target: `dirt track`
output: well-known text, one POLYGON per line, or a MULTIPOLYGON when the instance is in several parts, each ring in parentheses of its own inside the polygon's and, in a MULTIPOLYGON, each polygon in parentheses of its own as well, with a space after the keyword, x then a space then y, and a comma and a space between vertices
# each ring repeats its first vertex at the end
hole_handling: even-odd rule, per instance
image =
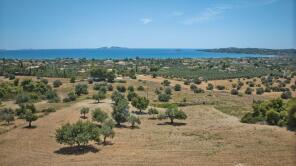
POLYGON ((185 121, 186 124, 179 122, 177 126, 166 125, 165 121, 149 120, 147 115, 141 116, 142 124, 139 129, 131 129, 127 127, 116 129, 116 137, 111 141, 112 145, 103 146, 92 143, 92 148, 87 149, 84 154, 68 154, 72 151, 57 143, 56 144, 54 135, 55 129, 63 123, 77 121, 80 115, 79 110, 82 106, 87 106, 92 108, 99 107, 110 113, 112 111, 109 99, 100 104, 93 104, 94 100, 84 100, 42 118, 33 123, 37 127, 33 129, 19 127, 4 134, 0 135, 0 166, 13 165, 111 165, 235 165, 239 164, 246 165, 296 165, 296 135, 283 128, 261 125, 250 125, 240 123, 237 118, 226 115, 208 106, 195 106, 182 108, 187 113, 189 118, 185 121))

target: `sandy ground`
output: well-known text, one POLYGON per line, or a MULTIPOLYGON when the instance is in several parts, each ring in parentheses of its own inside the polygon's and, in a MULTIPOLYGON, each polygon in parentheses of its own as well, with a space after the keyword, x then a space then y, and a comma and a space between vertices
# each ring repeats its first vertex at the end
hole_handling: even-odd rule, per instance
POLYGON ((292 165, 296 165, 296 134, 285 129, 273 126, 242 124, 237 118, 223 114, 210 106, 196 106, 184 107, 183 109, 188 115, 188 119, 184 121, 177 121, 176 126, 168 125, 166 121, 150 120, 148 115, 141 115, 142 124, 139 129, 130 129, 128 124, 124 127, 115 129, 116 135, 109 145, 104 146, 91 143, 92 147, 82 153, 72 153, 71 149, 66 146, 56 143, 55 138, 55 129, 65 122, 75 122, 80 119, 79 109, 85 106, 92 108, 99 107, 109 113, 112 111, 110 100, 106 100, 99 104, 94 104, 94 100, 83 100, 40 119, 32 123, 37 127, 32 129, 24 128, 24 125, 16 128, 4 134, 0 135, 0 166, 21 165, 36 165, 40 166, 45 165, 276 165, 274 166, 283 165, 287 166, 292 165))

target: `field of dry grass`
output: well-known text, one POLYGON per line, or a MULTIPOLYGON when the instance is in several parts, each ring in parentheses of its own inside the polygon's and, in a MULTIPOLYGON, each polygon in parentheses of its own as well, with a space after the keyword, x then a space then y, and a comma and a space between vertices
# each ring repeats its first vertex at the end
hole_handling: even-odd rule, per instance
MULTIPOLYGON (((213 104, 187 106, 181 108, 187 113, 188 117, 185 121, 177 121, 176 125, 172 126, 164 121, 154 120, 150 119, 149 115, 139 115, 142 123, 139 129, 131 129, 128 123, 124 124, 124 127, 115 129, 116 134, 114 139, 108 139, 109 145, 100 145, 93 143, 83 151, 78 151, 74 148, 58 144, 55 140, 55 129, 62 124, 69 122, 75 122, 80 119, 79 109, 83 107, 96 108, 100 108, 110 114, 112 110, 112 104, 109 98, 96 105, 95 101, 84 96, 72 103, 59 103, 53 106, 59 110, 32 122, 35 127, 31 129, 25 128, 27 124, 21 120, 16 120, 14 128, 7 132, 0 135, 0 166, 13 165, 116 165, 276 165, 296 165, 296 137, 295 133, 279 127, 273 126, 240 123, 239 118, 226 114, 237 114, 237 108, 243 107, 243 111, 250 111, 253 98, 258 99, 273 98, 276 96, 260 95, 245 96, 240 97, 231 95, 225 92, 214 91, 210 96, 207 91, 205 94, 195 94, 189 90, 189 86, 184 85, 180 82, 183 88, 182 92, 173 92, 173 97, 172 102, 180 102, 185 96, 189 102, 200 101, 213 101, 213 104), (222 108, 219 112, 216 108, 222 108)), ((139 76, 138 79, 147 81, 128 80, 125 86, 132 85, 136 86, 143 85, 146 89, 148 85, 148 95, 150 100, 157 104, 156 97, 154 93, 154 89, 160 86, 161 78, 153 79, 147 76, 139 76)), ((69 83, 69 79, 65 79, 62 86, 57 89, 60 96, 63 96, 73 89, 73 85, 69 83)), ((40 102, 36 104, 37 109, 49 107, 53 105, 45 102, 40 102)), ((2 103, 6 106, 17 107, 12 101, 2 103)), ((147 96, 147 91, 137 91, 141 96, 147 96)), ((89 97, 93 95, 92 85, 89 86, 89 97)), ((172 80, 172 84, 179 83, 178 81, 172 80)), ((132 106, 129 111, 136 110, 132 106)), ((120 83, 114 83, 115 86, 120 83)))

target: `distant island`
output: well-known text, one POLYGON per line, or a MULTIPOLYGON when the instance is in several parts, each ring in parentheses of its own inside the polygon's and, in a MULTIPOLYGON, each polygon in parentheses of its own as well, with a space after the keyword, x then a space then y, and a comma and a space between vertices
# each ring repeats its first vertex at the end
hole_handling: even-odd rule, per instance
POLYGON ((296 49, 273 49, 255 48, 242 48, 231 47, 227 48, 223 48, 211 49, 207 49, 197 50, 200 51, 212 52, 223 53, 236 53, 251 54, 255 54, 270 55, 287 56, 296 56, 296 49))

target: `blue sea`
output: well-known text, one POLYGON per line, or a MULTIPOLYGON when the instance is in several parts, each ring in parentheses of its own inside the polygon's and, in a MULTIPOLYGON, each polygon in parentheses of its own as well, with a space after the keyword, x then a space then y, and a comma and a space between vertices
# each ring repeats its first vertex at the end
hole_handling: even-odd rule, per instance
POLYGON ((235 58, 258 57, 270 57, 270 55, 247 54, 225 53, 219 53, 207 52, 201 51, 197 49, 141 49, 119 48, 99 48, 97 49, 42 49, 38 50, 33 49, 21 50, 0 50, 0 58, 13 59, 47 59, 68 58, 72 58, 77 59, 81 58, 92 59, 115 59, 136 58, 158 58, 162 59, 171 58, 235 58))

